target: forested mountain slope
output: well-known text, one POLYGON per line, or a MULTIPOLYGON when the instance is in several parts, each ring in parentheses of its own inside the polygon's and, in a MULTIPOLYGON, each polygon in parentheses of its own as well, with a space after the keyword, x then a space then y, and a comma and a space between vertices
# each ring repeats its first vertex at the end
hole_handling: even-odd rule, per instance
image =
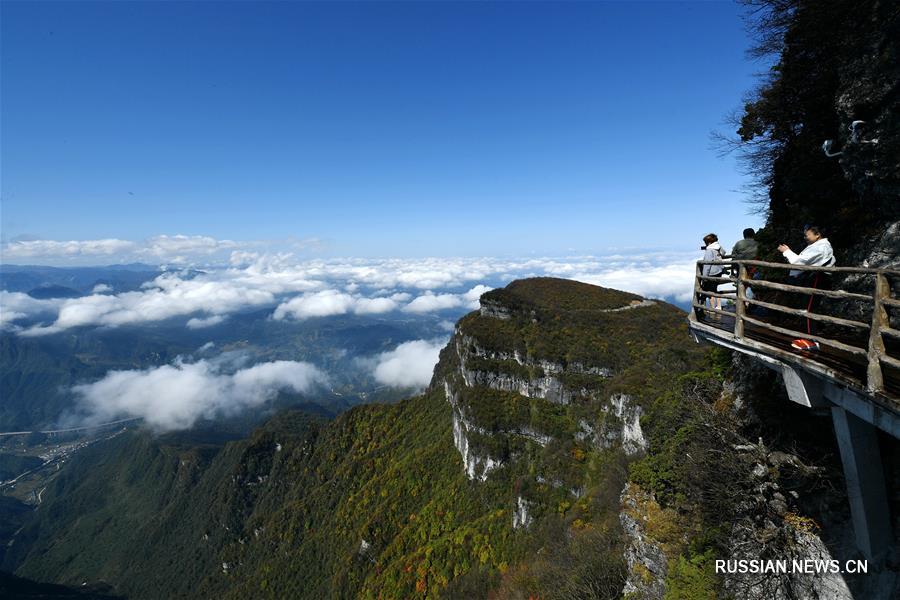
POLYGON ((482 309, 461 320, 436 369, 431 386, 422 394, 393 405, 357 406, 329 422, 293 412, 276 417, 246 440, 221 446, 189 444, 186 434, 157 437, 134 431, 86 451, 56 482, 8 554, 6 567, 39 580, 69 582, 106 581, 130 597, 187 596, 197 590, 234 597, 283 596, 453 594, 455 590, 483 591, 500 586, 553 590, 561 571, 570 572, 573 586, 596 587, 611 598, 621 591, 625 573, 618 498, 627 477, 627 463, 643 454, 646 444, 639 415, 680 392, 682 374, 705 368, 705 353, 684 335, 683 313, 670 305, 563 279, 522 280, 483 296, 482 309))

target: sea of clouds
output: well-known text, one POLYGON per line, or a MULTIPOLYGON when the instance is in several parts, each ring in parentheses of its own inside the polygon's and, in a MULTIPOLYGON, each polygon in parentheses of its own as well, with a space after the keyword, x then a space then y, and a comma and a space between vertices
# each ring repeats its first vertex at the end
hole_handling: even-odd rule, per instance
MULTIPOLYGON (((0 326, 24 336, 50 335, 82 326, 109 327, 157 322, 178 317, 185 317, 185 326, 194 329, 220 324, 233 314, 246 309, 272 307, 271 318, 276 320, 303 319, 353 313, 373 315, 393 312, 422 313, 477 307, 478 297, 486 290, 526 276, 557 276, 615 288, 651 297, 684 301, 690 298, 695 256, 691 253, 659 253, 637 252, 555 258, 471 258, 363 259, 359 258, 295 259, 291 253, 258 253, 245 250, 231 250, 227 265, 183 268, 166 266, 160 275, 137 290, 117 292, 102 284, 83 297, 59 299, 37 299, 21 292, 0 291, 0 326)), ((22 248, 5 245, 3 261, 23 255, 22 248)), ((195 240, 186 246, 221 248, 223 243, 212 241, 206 246, 195 240)), ((77 242, 51 242, 63 252, 77 242)), ((76 243, 83 246, 106 248, 100 241, 76 243)), ((184 259, 185 247, 177 246, 177 257, 184 259)))
MULTIPOLYGON (((595 256, 504 258, 299 258, 288 252, 257 252, 249 245, 203 237, 161 236, 140 243, 115 240, 68 242, 19 242, 3 245, 3 262, 40 257, 116 258, 150 257, 167 262, 158 275, 137 290, 119 291, 100 284, 90 293, 76 298, 38 299, 21 292, 0 291, 0 327, 10 334, 30 338, 53 335, 77 328, 151 324, 181 318, 188 329, 200 329, 222 324, 238 311, 269 308, 268 318, 278 322, 343 315, 423 315, 445 311, 460 313, 477 308, 480 294, 516 279, 534 276, 555 276, 629 291, 648 297, 681 301, 690 300, 696 254, 692 252, 653 252, 630 250, 595 256), (216 266, 202 263, 224 252, 228 258, 216 266)), ((127 416, 140 417, 159 431, 189 427, 198 420, 258 406, 282 390, 308 393, 326 384, 328 376, 310 363, 278 361, 231 369, 209 359, 179 361, 142 370, 114 371, 97 381, 73 388, 91 423, 127 416)), ((379 384, 407 388, 425 387, 446 339, 410 341, 368 360, 368 367, 379 384)))

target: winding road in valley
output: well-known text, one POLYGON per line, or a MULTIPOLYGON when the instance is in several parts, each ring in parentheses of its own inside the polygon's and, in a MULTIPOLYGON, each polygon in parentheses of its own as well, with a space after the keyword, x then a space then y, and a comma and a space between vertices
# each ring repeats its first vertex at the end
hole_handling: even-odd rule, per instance
POLYGON ((4 436, 27 435, 35 433, 44 434, 48 434, 65 433, 101 429, 105 427, 115 425, 133 422, 140 420, 140 417, 133 417, 94 425, 50 430, 28 431, 0 432, 0 436, 4 436))

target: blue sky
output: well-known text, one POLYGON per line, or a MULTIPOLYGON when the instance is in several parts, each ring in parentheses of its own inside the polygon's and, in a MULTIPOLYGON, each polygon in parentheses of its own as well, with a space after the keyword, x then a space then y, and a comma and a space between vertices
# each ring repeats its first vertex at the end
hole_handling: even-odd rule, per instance
POLYGON ((622 247, 696 249, 704 232, 715 231, 729 244, 745 226, 761 224, 744 201, 743 180, 732 158, 718 158, 708 136, 740 102, 763 66, 746 59, 747 38, 738 6, 729 2, 680 3, 224 2, 29 2, 2 2, 2 216, 3 242, 27 239, 61 240, 138 239, 177 234, 247 241, 316 238, 315 253, 338 256, 468 256, 591 253, 622 247))

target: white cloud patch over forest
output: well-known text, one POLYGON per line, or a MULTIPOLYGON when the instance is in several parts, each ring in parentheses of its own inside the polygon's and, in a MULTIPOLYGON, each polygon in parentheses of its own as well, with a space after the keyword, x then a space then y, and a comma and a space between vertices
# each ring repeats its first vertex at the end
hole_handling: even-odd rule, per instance
POLYGON ((400 344, 395 349, 378 355, 374 361, 373 373, 375 378, 379 383, 393 387, 408 388, 423 388, 430 382, 434 368, 438 361, 440 351, 446 344, 446 340, 416 340, 400 344))
POLYGON ((73 390, 78 398, 83 423, 99 423, 127 417, 141 417, 147 425, 158 432, 191 428, 200 419, 236 414, 245 409, 259 407, 276 396, 279 391, 307 393, 328 382, 326 375, 316 367, 306 362, 278 361, 261 363, 229 373, 222 372, 220 362, 205 359, 190 363, 178 361, 172 364, 141 370, 124 370, 110 371, 99 381, 75 386, 73 390))

